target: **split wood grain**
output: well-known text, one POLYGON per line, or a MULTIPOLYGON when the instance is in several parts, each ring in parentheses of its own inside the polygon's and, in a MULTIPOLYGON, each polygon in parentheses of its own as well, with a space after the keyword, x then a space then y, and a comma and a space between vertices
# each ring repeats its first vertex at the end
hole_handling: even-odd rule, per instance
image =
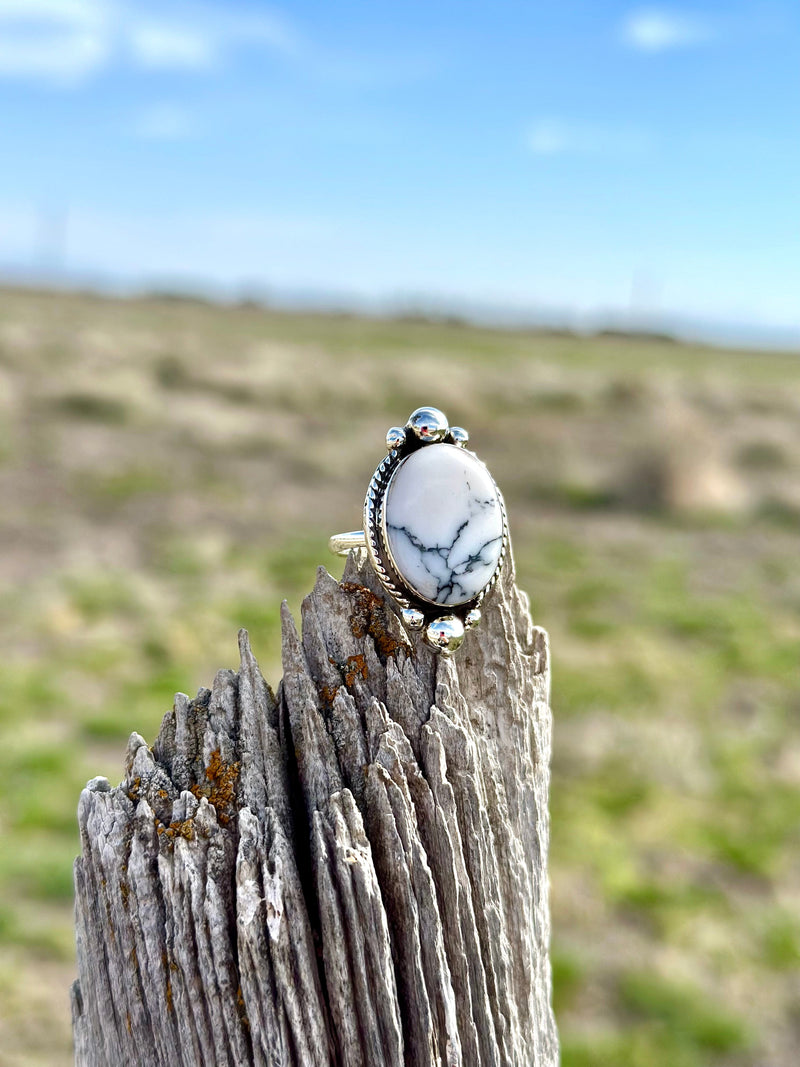
POLYGON ((193 699, 179 693, 151 749, 136 732, 130 736, 122 785, 95 778, 82 793, 79 808, 81 852, 75 866, 78 978, 71 993, 77 1067, 268 1067, 557 1067, 558 1045, 551 1005, 547 879, 550 734, 548 637, 531 623, 526 597, 515 588, 510 564, 485 606, 483 622, 452 659, 438 658, 419 641, 409 643, 363 554, 352 553, 340 583, 320 568, 315 588, 303 603, 301 634, 283 606, 283 679, 275 695, 264 681, 244 631, 240 635, 240 671, 224 670, 193 699))

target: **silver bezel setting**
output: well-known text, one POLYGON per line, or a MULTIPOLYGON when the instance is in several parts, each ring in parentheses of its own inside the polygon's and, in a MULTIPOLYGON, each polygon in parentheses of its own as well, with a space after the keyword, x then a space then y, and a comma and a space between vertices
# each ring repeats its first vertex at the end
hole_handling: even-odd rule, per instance
MULTIPOLYGON (((399 434, 391 433, 389 440, 393 446, 377 468, 369 484, 364 505, 364 532, 367 551, 373 567, 383 587, 401 609, 400 614, 407 629, 424 630, 427 644, 442 655, 451 655, 462 642, 465 631, 480 624, 480 605, 496 583, 502 571, 508 551, 508 524, 503 496, 485 465, 500 504, 503 531, 500 555, 491 579, 475 597, 460 605, 442 605, 425 599, 408 585, 399 574, 389 549, 385 523, 385 500, 392 478, 403 460, 420 448, 435 448, 443 443, 465 448, 467 433, 459 427, 449 427, 444 416, 436 409, 424 408, 414 412, 406 424, 404 441, 397 443, 399 434), (429 413, 444 420, 446 431, 435 440, 424 440, 417 428, 422 413, 429 413), (454 618, 461 622, 460 636, 454 635, 448 648, 434 641, 433 631, 429 634, 429 626, 434 629, 454 618)), ((466 449, 477 461, 482 463, 475 453, 466 449)))

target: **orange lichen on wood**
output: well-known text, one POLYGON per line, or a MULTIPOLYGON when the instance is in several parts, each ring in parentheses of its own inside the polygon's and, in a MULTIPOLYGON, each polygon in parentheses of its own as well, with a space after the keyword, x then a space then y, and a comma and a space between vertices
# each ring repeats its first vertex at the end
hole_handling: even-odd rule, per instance
MULTIPOLYGON (((341 672, 346 686, 351 689, 357 677, 367 680, 368 670, 366 658, 362 653, 348 657, 344 663, 339 662, 332 657, 328 657, 329 662, 341 672)), ((331 706, 340 687, 334 687, 325 685, 320 691, 320 697, 327 706, 331 706)))
POLYGON ((174 1009, 173 994, 171 978, 171 972, 178 970, 178 966, 174 959, 169 956, 167 952, 162 952, 161 957, 161 962, 162 966, 167 973, 166 975, 165 996, 168 1011, 173 1013, 174 1009))
POLYGON ((356 678, 360 676, 364 681, 368 678, 368 671, 366 657, 362 654, 358 654, 349 657, 344 665, 344 677, 345 683, 348 688, 352 687, 356 678))
POLYGON ((177 836, 182 837, 187 840, 193 840, 195 836, 194 818, 189 818, 181 821, 174 821, 167 825, 156 818, 156 831, 159 836, 166 836, 169 840, 173 840, 177 836))
POLYGON ((356 638, 361 639, 368 635, 372 638, 379 654, 384 657, 396 655, 399 649, 407 650, 407 646, 390 633, 386 606, 383 600, 365 586, 351 582, 342 582, 340 586, 353 602, 354 606, 350 621, 351 631, 356 638))
POLYGON ((241 985, 239 985, 236 994, 236 1000, 239 1017, 245 1028, 249 1031, 250 1027, 249 1017, 248 1017, 241 985))
POLYGON ((226 764, 222 759, 220 752, 217 748, 211 754, 208 764, 205 769, 207 783, 205 787, 196 783, 192 785, 191 790, 197 798, 205 796, 216 811, 218 821, 223 825, 227 825, 230 820, 235 801, 235 790, 240 768, 240 762, 226 764))
POLYGON ((325 709, 329 710, 332 706, 341 686, 334 686, 324 685, 319 688, 319 697, 325 709))

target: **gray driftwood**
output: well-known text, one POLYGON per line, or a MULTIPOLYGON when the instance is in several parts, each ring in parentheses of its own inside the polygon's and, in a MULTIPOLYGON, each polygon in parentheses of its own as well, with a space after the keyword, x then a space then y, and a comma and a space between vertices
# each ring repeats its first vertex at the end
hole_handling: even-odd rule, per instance
POLYGON ((301 637, 286 609, 283 614, 283 679, 275 697, 264 681, 243 631, 239 674, 225 669, 193 699, 179 694, 152 748, 135 732, 128 745, 124 782, 113 789, 105 778, 90 781, 79 800, 81 854, 75 865, 78 977, 72 995, 76 1063, 81 1067, 256 1065, 275 1067, 451 1067, 555 1067, 559 1054, 550 1003, 549 920, 547 896, 548 790, 551 727, 547 638, 530 620, 527 599, 514 586, 510 567, 485 606, 483 622, 452 660, 437 658, 420 643, 410 648, 364 556, 351 555, 342 584, 320 569, 315 588, 303 604, 301 637))

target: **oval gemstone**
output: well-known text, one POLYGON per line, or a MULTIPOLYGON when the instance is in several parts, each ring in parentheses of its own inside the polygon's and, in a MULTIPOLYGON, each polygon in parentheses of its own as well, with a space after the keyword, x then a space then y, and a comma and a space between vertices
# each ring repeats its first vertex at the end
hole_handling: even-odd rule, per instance
POLYGON ((476 597, 490 581, 498 565, 503 544, 503 515, 497 491, 485 466, 469 452, 450 444, 432 444, 418 449, 401 462, 391 478, 384 505, 384 520, 388 549, 399 576, 424 600, 443 606, 464 604, 476 597))

